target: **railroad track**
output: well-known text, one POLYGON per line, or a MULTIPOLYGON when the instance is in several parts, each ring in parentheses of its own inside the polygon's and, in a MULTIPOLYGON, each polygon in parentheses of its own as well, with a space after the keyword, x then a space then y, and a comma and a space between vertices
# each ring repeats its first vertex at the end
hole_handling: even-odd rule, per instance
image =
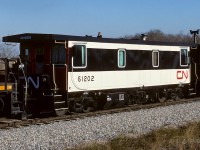
POLYGON ((132 111, 143 109, 147 109, 166 106, 179 104, 188 103, 200 100, 200 97, 197 98, 194 98, 184 99, 176 101, 171 100, 161 103, 154 103, 142 105, 143 104, 138 104, 132 105, 125 107, 109 109, 97 111, 86 113, 70 113, 70 114, 58 117, 57 117, 37 118, 21 120, 16 119, 0 118, 0 128, 1 130, 6 129, 18 128, 26 126, 36 125, 47 124, 60 121, 69 121, 78 119, 82 119, 86 117, 98 116, 110 114, 123 112, 132 111))

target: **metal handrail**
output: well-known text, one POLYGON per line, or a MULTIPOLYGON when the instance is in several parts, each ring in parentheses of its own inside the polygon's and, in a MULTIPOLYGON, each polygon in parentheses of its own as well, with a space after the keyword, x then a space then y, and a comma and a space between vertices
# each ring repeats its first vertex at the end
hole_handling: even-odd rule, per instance
MULTIPOLYGON (((58 89, 57 86, 55 79, 55 66, 65 66, 66 69, 65 74, 66 72, 65 77, 67 75, 66 70, 67 72, 67 64, 52 64, 53 68, 53 78, 54 88, 55 86, 54 90, 57 90, 58 89)), ((66 84, 66 88, 67 90, 67 86, 66 84)))

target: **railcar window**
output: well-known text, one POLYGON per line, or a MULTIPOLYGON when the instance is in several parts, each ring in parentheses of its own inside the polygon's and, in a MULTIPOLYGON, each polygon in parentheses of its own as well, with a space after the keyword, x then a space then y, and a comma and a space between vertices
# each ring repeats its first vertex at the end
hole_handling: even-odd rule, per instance
POLYGON ((118 67, 120 68, 124 68, 126 65, 126 51, 123 49, 119 49, 118 52, 118 67))
POLYGON ((159 51, 158 50, 154 50, 152 53, 152 66, 155 67, 159 67, 159 51))
POLYGON ((27 48, 23 49, 22 48, 21 54, 23 55, 19 56, 26 61, 30 60, 29 59, 29 49, 27 48))
POLYGON ((29 49, 25 49, 25 56, 28 56, 29 54, 29 49))
POLYGON ((62 44, 55 44, 57 45, 53 45, 52 49, 51 58, 52 64, 65 64, 66 62, 66 50, 64 45, 62 44))
POLYGON ((73 67, 76 68, 82 68, 86 67, 87 63, 87 50, 85 45, 76 45, 74 46, 73 47, 73 67))
POLYGON ((26 62, 27 61, 29 60, 29 49, 26 48, 24 54, 23 52, 23 56, 26 62))
POLYGON ((188 64, 188 50, 186 49, 181 49, 180 54, 180 65, 183 66, 187 66, 188 64))
POLYGON ((44 60, 44 49, 42 48, 37 48, 36 51, 36 61, 39 62, 43 62, 44 60))

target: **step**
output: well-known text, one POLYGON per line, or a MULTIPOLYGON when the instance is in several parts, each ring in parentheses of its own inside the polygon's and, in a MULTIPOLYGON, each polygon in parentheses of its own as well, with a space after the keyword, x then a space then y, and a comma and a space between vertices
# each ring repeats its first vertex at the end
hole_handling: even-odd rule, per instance
POLYGON ((59 102, 63 101, 63 99, 62 95, 54 95, 54 100, 55 102, 59 102))
POLYGON ((190 89, 188 90, 190 91, 194 91, 194 89, 192 88, 190 89))
POLYGON ((20 101, 16 101, 12 102, 12 104, 22 104, 22 102, 20 101))
POLYGON ((54 97, 62 97, 62 95, 54 95, 54 97))
POLYGON ((63 101, 58 101, 54 102, 54 104, 65 104, 67 102, 63 101))
POLYGON ((12 113, 14 111, 20 111, 20 107, 12 107, 11 109, 12 113))
POLYGON ((64 110, 68 110, 68 108, 58 108, 60 109, 55 109, 55 111, 64 110))
POLYGON ((67 105, 65 101, 57 101, 59 102, 54 102, 54 108, 56 109, 65 108, 67 105))
POLYGON ((191 96, 192 95, 196 95, 196 93, 190 93, 189 95, 191 96))
POLYGON ((23 113, 23 111, 12 111, 12 114, 16 114, 23 113))

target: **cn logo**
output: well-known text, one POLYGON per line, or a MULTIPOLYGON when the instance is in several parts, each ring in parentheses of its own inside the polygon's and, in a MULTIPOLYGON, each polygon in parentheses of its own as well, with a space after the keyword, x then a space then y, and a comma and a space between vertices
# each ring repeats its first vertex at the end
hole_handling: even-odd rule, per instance
POLYGON ((188 77, 188 71, 177 71, 177 79, 187 79, 188 77))
POLYGON ((36 83, 32 78, 33 77, 28 76, 30 77, 27 77, 28 84, 32 84, 32 86, 36 89, 40 88, 39 87, 39 77, 35 78, 37 79, 36 83))
MULTIPOLYGON (((39 87, 39 77, 38 76, 35 78, 34 79, 30 76, 27 77, 28 86, 34 87, 36 89, 40 88, 39 87)), ((24 80, 25 82, 25 77, 24 76, 20 76, 20 80, 24 80)))

